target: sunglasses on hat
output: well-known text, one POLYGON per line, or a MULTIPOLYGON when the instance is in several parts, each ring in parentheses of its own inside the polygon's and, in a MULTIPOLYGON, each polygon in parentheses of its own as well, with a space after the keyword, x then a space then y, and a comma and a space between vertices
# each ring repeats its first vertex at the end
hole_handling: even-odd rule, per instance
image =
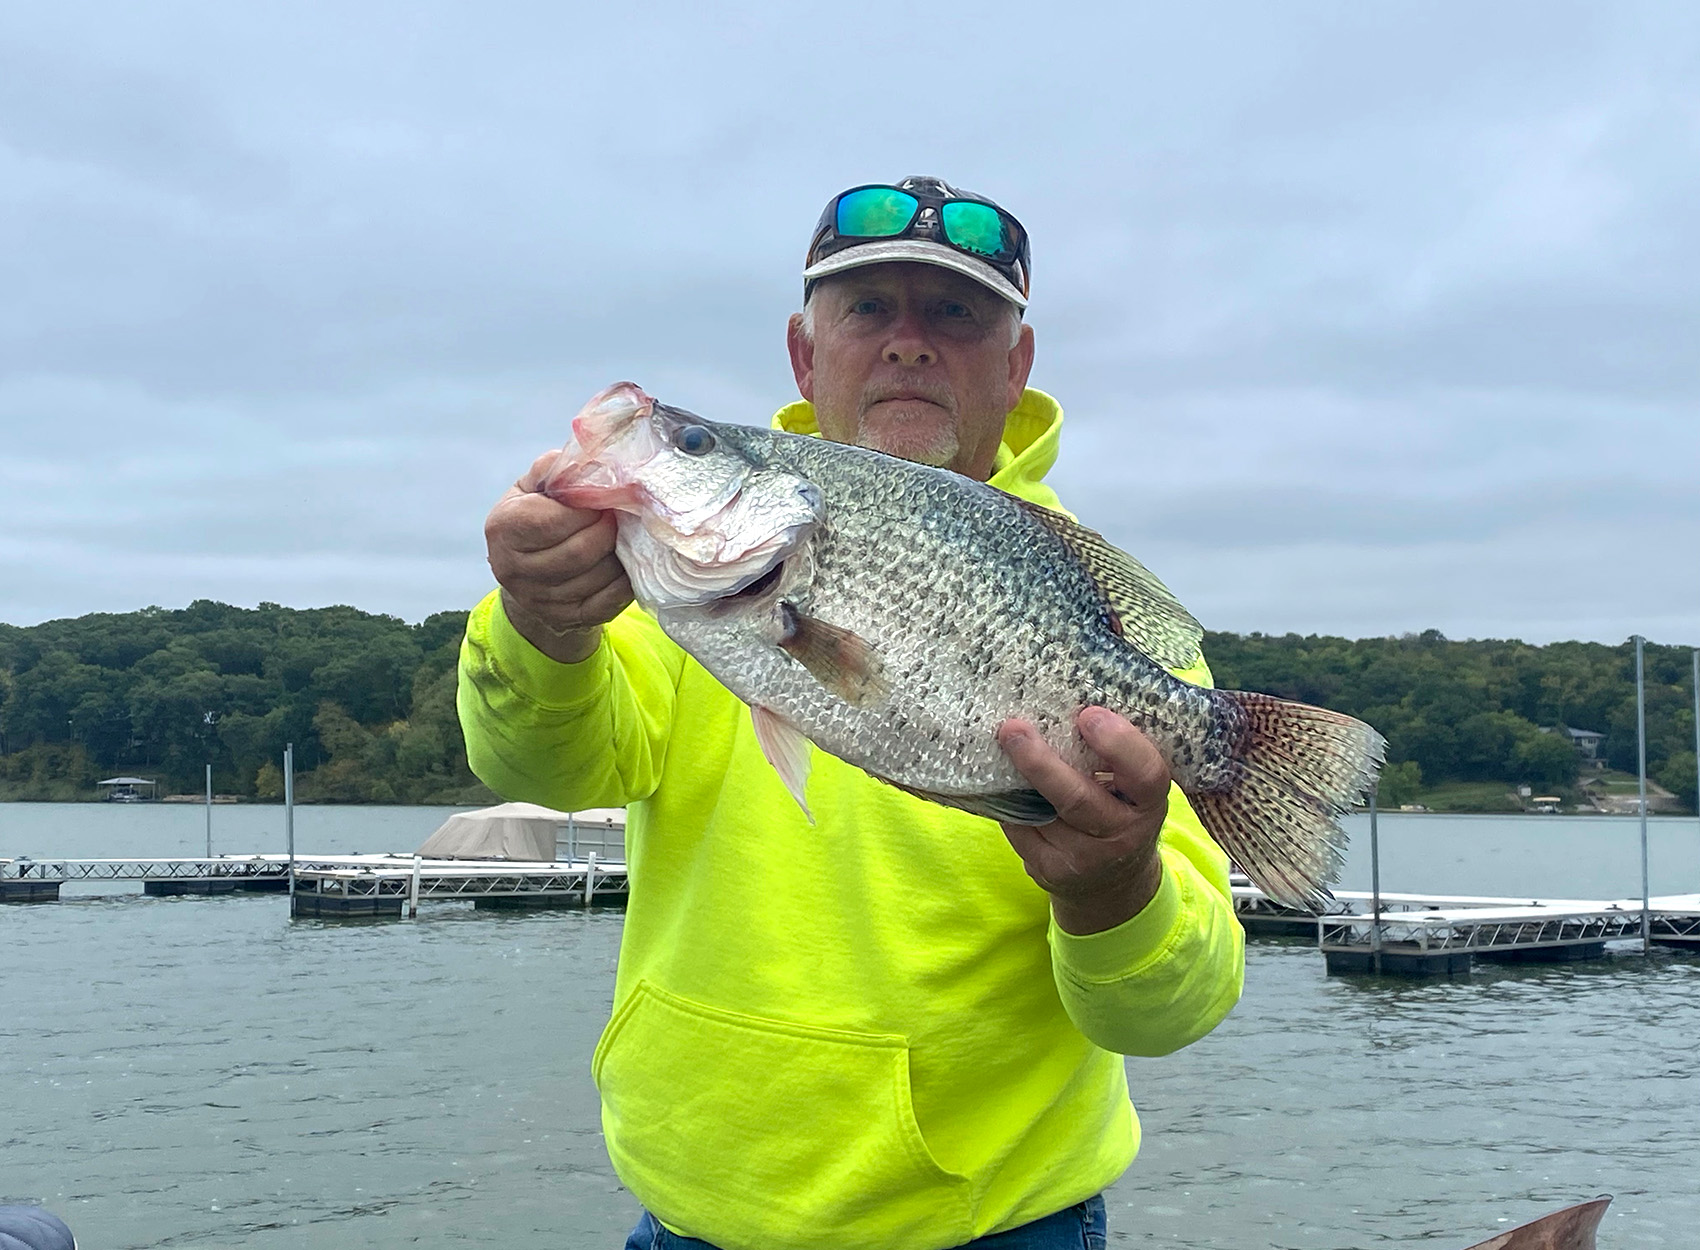
MULTIPOLYGON (((852 188, 834 197, 823 212, 810 245, 805 269, 854 246, 878 240, 914 238, 943 244, 991 267, 1026 299, 1029 286, 1030 253, 1027 233, 1018 220, 990 201, 936 192, 923 186, 905 187, 875 184, 852 188)), ((926 182, 943 189, 937 181, 914 179, 911 184, 926 182)))

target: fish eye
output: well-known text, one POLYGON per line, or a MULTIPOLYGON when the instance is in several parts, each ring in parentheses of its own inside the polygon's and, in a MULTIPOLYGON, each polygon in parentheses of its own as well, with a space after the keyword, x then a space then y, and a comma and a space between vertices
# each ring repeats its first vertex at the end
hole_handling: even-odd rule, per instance
POLYGON ((677 449, 693 456, 706 454, 715 448, 715 438, 707 428, 699 425, 689 425, 680 429, 674 437, 673 443, 677 449))

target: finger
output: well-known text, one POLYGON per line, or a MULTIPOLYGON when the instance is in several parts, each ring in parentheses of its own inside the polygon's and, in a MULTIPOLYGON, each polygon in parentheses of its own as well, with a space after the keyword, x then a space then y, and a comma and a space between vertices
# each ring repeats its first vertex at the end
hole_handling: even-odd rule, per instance
POLYGON ((485 526, 487 545, 494 549, 499 547, 518 552, 533 552, 549 550, 600 524, 603 529, 600 537, 585 538, 586 543, 605 546, 609 552, 614 548, 615 522, 611 513, 572 508, 541 495, 524 493, 515 488, 491 510, 485 526))
POLYGON ((584 618, 589 622, 600 624, 609 622, 634 601, 633 591, 629 581, 622 570, 620 575, 605 588, 584 599, 581 609, 584 618))
POLYGON ((1006 838, 1022 861, 1024 869, 1033 881, 1048 892, 1059 895, 1075 893, 1083 886, 1089 889, 1101 883, 1107 874, 1119 874, 1126 854, 1110 850, 1111 844, 1059 823, 1054 822, 1042 828, 1005 824, 1001 826, 1006 838))
POLYGON ((511 556, 499 562, 492 559, 492 567, 500 584, 512 594, 533 605, 568 606, 581 602, 602 591, 626 575, 617 558, 610 555, 585 567, 564 561, 554 551, 511 556))
POLYGON ((1128 808, 1093 780, 1071 766, 1025 721, 1012 719, 999 726, 998 741, 1022 776, 1054 806, 1061 821, 1083 832, 1100 837, 1112 836, 1127 826, 1128 808))
POLYGON ((504 573, 517 578, 560 585, 600 565, 618 562, 616 550, 616 525, 612 515, 604 514, 597 521, 546 546, 516 545, 508 540, 505 531, 490 543, 489 559, 500 580, 504 573))
POLYGON ((522 620, 527 624, 519 631, 536 645, 540 636, 551 635, 557 637, 583 633, 609 623, 633 601, 629 586, 623 580, 586 599, 563 604, 534 600, 523 600, 504 589, 504 602, 510 619, 518 627, 522 620))
POLYGON ((515 489, 529 493, 536 493, 547 477, 550 470, 562 455, 562 449, 555 447, 538 455, 526 472, 516 481, 515 489))
POLYGON ((1115 787, 1123 800, 1135 807, 1147 807, 1166 802, 1170 786, 1170 774, 1166 762, 1151 739, 1123 717, 1103 707, 1090 707, 1082 710, 1077 719, 1077 725, 1084 740, 1109 768, 1113 775, 1115 787))
POLYGON ((1028 875, 1041 884, 1048 879, 1044 859, 1049 848, 1037 829, 1032 827, 1005 823, 1000 826, 1008 841, 1021 860, 1028 875))

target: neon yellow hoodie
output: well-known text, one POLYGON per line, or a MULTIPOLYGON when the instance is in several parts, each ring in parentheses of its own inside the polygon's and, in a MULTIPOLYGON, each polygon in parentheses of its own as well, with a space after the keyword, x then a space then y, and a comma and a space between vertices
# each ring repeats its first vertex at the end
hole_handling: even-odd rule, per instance
MULTIPOLYGON (((667 1226, 731 1250, 940 1250, 1044 1216, 1100 1192, 1131 1163, 1140 1138, 1120 1054, 1163 1055, 1208 1033, 1239 999, 1244 947, 1228 894, 1226 861, 1176 789, 1160 845, 1166 871, 1157 897, 1137 916, 1110 932, 1072 937, 1051 924, 1049 906, 994 822, 920 801, 816 750, 807 795, 819 823, 811 828, 758 748, 747 709, 635 607, 610 624, 594 657, 572 666, 551 662, 515 632, 492 593, 470 617, 461 659, 459 708, 473 770, 498 793, 563 809, 627 804, 630 892, 611 1019, 593 1058, 608 1151, 621 1181, 667 1226)), ((1041 479, 1056 458, 1061 407, 1032 389, 1008 418, 992 484, 1048 507, 1059 503, 1041 479)), ((817 433, 809 404, 786 407, 775 422, 795 432, 817 433)), ((1208 683, 1203 660, 1182 676, 1208 683)))

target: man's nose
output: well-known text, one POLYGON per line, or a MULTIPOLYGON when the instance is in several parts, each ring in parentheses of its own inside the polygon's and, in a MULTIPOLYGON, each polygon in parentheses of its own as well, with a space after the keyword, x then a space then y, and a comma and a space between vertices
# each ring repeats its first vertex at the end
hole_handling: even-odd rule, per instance
POLYGON ((934 363, 937 358, 936 350, 927 334, 925 325, 921 318, 912 313, 905 313, 892 327, 884 352, 884 358, 887 363, 905 366, 916 366, 934 363))

